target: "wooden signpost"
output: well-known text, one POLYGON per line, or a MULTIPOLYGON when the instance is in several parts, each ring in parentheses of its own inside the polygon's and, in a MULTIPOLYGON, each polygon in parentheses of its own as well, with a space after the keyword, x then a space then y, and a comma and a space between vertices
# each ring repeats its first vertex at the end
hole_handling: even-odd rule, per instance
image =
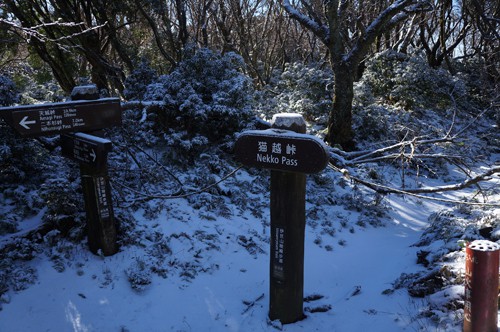
POLYGON ((106 98, 105 99, 78 101, 72 101, 60 103, 54 103, 0 108, 0 116, 23 137, 34 137, 81 131, 89 132, 121 124, 121 115, 120 100, 117 98, 106 98))
POLYGON ((328 155, 323 142, 315 137, 304 134, 306 130, 305 122, 301 115, 293 114, 278 114, 273 117, 273 129, 258 131, 248 131, 244 133, 237 139, 234 149, 236 158, 245 165, 271 169, 271 197, 270 280, 270 298, 269 319, 274 320, 279 320, 284 324, 296 322, 304 318, 303 309, 303 279, 304 257, 305 217, 305 196, 306 174, 320 172, 328 165, 328 155))
POLYGON ((61 152, 63 156, 95 168, 101 168, 106 165, 108 152, 110 152, 112 148, 112 142, 106 139, 96 136, 83 133, 77 133, 73 134, 61 134, 61 152))
MULTIPOLYGON (((0 108, 0 116, 23 137, 34 137, 61 134, 61 150, 63 156, 79 162, 87 218, 88 240, 90 249, 94 254, 101 253, 106 256, 112 255, 118 251, 116 228, 112 204, 111 189, 109 181, 107 162, 107 155, 111 150, 112 145, 110 141, 89 133, 105 128, 121 124, 121 107, 119 98, 103 98, 105 99, 68 101, 68 102, 0 108)), ((88 95, 80 93, 84 91, 91 91, 93 97, 98 96, 96 88, 86 86, 85 89, 75 88, 72 95, 87 99, 88 95)))
POLYGON ((118 251, 116 228, 112 203, 111 189, 109 181, 107 162, 107 153, 111 151, 112 145, 111 141, 100 137, 83 133, 77 133, 73 134, 65 134, 61 135, 61 149, 62 155, 80 163, 80 171, 86 211, 88 240, 90 250, 97 254, 100 250, 104 256, 112 255, 118 251))
POLYGON ((322 142, 314 136, 292 132, 287 130, 277 129, 269 129, 265 130, 259 130, 247 131, 238 137, 235 146, 235 154, 237 159, 245 165, 276 170, 309 174, 316 173, 322 170, 326 167, 328 161, 328 157, 322 142))
POLYGON ((88 242, 90 250, 94 253, 109 256, 118 252, 117 234, 113 208, 112 203, 111 189, 108 172, 107 164, 100 168, 95 168, 84 163, 80 163, 80 171, 86 211, 88 242))

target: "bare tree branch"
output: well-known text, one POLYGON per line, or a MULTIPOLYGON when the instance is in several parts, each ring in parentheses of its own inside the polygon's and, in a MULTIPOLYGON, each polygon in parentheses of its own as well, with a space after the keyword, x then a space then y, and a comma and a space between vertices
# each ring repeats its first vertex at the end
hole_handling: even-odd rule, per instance
POLYGON ((41 42, 44 43, 48 42, 59 43, 63 41, 72 39, 90 32, 96 30, 100 29, 107 25, 107 21, 103 24, 91 27, 86 27, 84 22, 77 23, 73 22, 53 22, 45 23, 30 27, 24 27, 12 21, 0 18, 0 23, 6 24, 8 27, 24 36, 29 44, 31 39, 36 39, 41 42), (52 27, 80 28, 83 30, 69 35, 63 36, 56 38, 51 38, 39 30, 52 27))
POLYGON ((414 189, 407 189, 403 190, 368 181, 352 175, 345 169, 340 169, 330 163, 330 168, 340 173, 345 177, 350 180, 360 184, 380 194, 400 194, 409 195, 424 199, 433 200, 451 203, 475 205, 500 207, 500 203, 489 203, 485 202, 481 203, 459 201, 432 197, 421 195, 419 194, 442 193, 440 192, 458 191, 477 184, 480 182, 490 180, 489 177, 500 172, 500 166, 492 168, 472 178, 456 184, 444 186, 429 187, 414 189))

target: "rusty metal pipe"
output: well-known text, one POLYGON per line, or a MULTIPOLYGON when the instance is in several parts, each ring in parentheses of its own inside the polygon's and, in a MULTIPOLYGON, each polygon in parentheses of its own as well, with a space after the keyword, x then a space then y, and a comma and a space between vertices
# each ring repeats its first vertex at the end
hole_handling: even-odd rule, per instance
POLYGON ((465 284, 464 317, 463 332, 497 332, 498 304, 499 268, 499 259, 500 245, 491 241, 483 240, 476 240, 467 245, 466 250, 465 284))

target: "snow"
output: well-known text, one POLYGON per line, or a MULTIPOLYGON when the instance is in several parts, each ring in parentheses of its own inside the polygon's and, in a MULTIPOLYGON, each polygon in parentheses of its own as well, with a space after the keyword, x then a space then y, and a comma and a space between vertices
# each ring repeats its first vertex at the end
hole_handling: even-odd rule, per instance
POLYGON ((490 252, 496 251, 500 250, 500 245, 497 244, 497 243, 486 240, 475 240, 469 244, 469 248, 475 251, 490 252))
MULTIPOLYGON (((429 214, 436 209, 435 203, 416 205, 414 201, 395 196, 388 202, 393 207, 385 227, 346 228, 340 226, 339 220, 331 220, 337 232, 334 237, 323 234, 320 227, 308 224, 306 228, 305 247, 304 296, 312 300, 304 303, 306 319, 293 324, 282 325, 277 322, 269 322, 267 316, 269 305, 269 236, 269 211, 263 211, 263 218, 256 218, 246 210, 229 218, 204 219, 182 199, 174 199, 153 219, 145 217, 144 210, 134 212, 138 230, 151 235, 140 239, 140 246, 126 246, 115 256, 103 257, 92 255, 85 246, 73 248, 71 254, 73 258, 62 272, 55 270, 53 261, 38 257, 29 263, 37 269, 38 278, 35 284, 22 291, 9 293, 8 302, 4 298, 0 318, 0 331, 276 331, 391 331, 412 330, 430 323, 419 317, 419 311, 427 306, 423 301, 411 298, 403 288, 387 292, 402 272, 413 273, 423 268, 415 263, 417 248, 411 245, 418 241, 429 214), (134 269, 138 262, 167 269, 165 278, 150 274, 150 283, 141 291, 133 290, 124 271, 128 268, 134 269), (171 261, 154 261, 146 253, 156 241, 153 236, 176 235, 169 238, 168 245, 172 252, 171 261), (190 264, 199 266, 206 273, 197 273, 194 278, 187 276, 190 264), (253 252, 250 243, 256 244, 253 252)), ((254 181, 255 177, 242 170, 237 173, 238 180, 254 181)), ((348 212, 349 223, 354 222, 357 214, 348 212)))
MULTIPOLYGON (((270 173, 241 169, 217 187, 223 192, 248 197, 252 209, 245 209, 226 198, 227 216, 220 216, 211 205, 221 203, 206 193, 186 198, 149 201, 132 213, 134 228, 129 235, 136 243, 123 244, 118 254, 108 257, 91 254, 85 243, 73 243, 48 233, 44 239, 46 253, 36 255, 26 263, 31 270, 15 270, 15 277, 34 282, 3 294, 0 298, 0 331, 276 331, 420 331, 441 330, 424 315, 433 310, 438 316, 443 331, 461 331, 460 318, 437 311, 452 301, 461 301, 463 285, 451 285, 425 298, 412 298, 405 287, 394 287, 401 275, 423 272, 425 268, 417 263, 417 253, 423 249, 433 251, 427 259, 438 259, 446 248, 458 244, 437 239, 424 248, 415 246, 432 221, 439 223, 445 203, 392 195, 384 198, 386 215, 378 216, 380 204, 360 199, 354 189, 339 175, 328 169, 318 175, 308 176, 304 271, 304 321, 283 325, 268 320, 269 300, 269 195, 262 184, 267 182, 270 173), (317 185, 324 182, 330 185, 317 185)), ((46 210, 41 210, 39 214, 22 222, 19 233, 0 237, 1 247, 14 242, 13 238, 32 230, 39 224, 46 210)), ((208 153, 200 157, 213 162, 215 157, 208 153)), ((395 171, 387 167, 385 178, 395 171)), ((460 258, 453 268, 461 270, 460 258)), ((446 197, 457 200, 452 193, 446 193, 446 197)), ((213 173, 217 180, 223 178, 222 174, 213 173)), ((188 171, 186 178, 196 176, 188 171)), ((295 137, 302 134, 289 132, 295 137)))
POLYGON ((294 126, 300 127, 304 127, 305 129, 306 124, 304 119, 301 114, 293 113, 280 113, 273 115, 272 119, 271 124, 278 128, 291 128, 294 126))
POLYGON ((323 140, 317 137, 307 134, 303 134, 295 132, 290 130, 271 128, 272 129, 258 130, 248 130, 243 132, 242 134, 247 135, 254 136, 273 137, 277 137, 289 139, 294 140, 294 139, 298 140, 302 140, 313 141, 326 151, 327 149, 326 145, 323 140))
MULTIPOLYGON (((123 276, 115 272, 134 257, 134 253, 123 252, 111 257, 101 258, 85 252, 79 253, 85 262, 86 273, 80 276, 70 269, 58 274, 48 261, 37 261, 39 277, 37 284, 15 295, 9 304, 5 305, 0 315, 0 331, 116 331, 123 327, 130 331, 252 331, 274 331, 273 327, 267 326, 268 294, 268 262, 267 253, 253 257, 235 247, 234 241, 227 241, 225 250, 211 255, 210 260, 219 263, 220 269, 210 274, 201 275, 188 284, 171 278, 154 280, 150 288, 141 294, 133 292, 123 276), (112 280, 110 285, 103 287, 100 281, 103 271, 110 271, 112 280), (261 294, 265 296, 246 312, 242 300, 251 301, 257 299, 261 294)), ((305 308, 325 304, 333 306, 331 312, 308 314, 308 318, 303 321, 282 327, 286 331, 352 331, 366 329, 374 331, 395 331, 409 322, 410 318, 403 309, 411 305, 411 301, 403 290, 389 296, 381 294, 399 274, 403 270, 417 270, 414 258, 416 249, 409 246, 417 240, 418 232, 405 225, 394 225, 384 228, 376 228, 353 234, 346 234, 347 245, 331 253, 313 243, 314 234, 309 231, 306 237, 305 276, 304 289, 305 295, 321 294, 325 297, 317 302, 305 303, 305 308), (360 295, 351 295, 353 288, 361 286, 360 295)), ((235 220, 221 220, 208 225, 208 230, 219 227, 231 227, 235 233, 241 228, 255 226, 256 221, 239 218, 235 220)), ((167 226, 169 222, 161 221, 170 232, 187 230, 184 223, 173 229, 167 226)), ((188 255, 181 246, 172 248, 176 256, 188 255)), ((404 223, 414 224, 415 220, 405 220, 404 223)))
MULTIPOLYGON (((304 271, 304 320, 286 325, 268 319, 269 301, 269 172, 243 168, 206 192, 181 198, 168 197, 168 193, 177 192, 180 184, 186 195, 222 179, 239 165, 219 150, 209 150, 180 166, 173 163, 162 168, 136 151, 133 163, 124 162, 135 151, 115 137, 116 151, 110 155, 112 176, 123 172, 128 176, 114 179, 115 210, 122 222, 121 247, 117 254, 107 257, 91 254, 85 242, 77 242, 55 228, 32 243, 23 236, 33 232, 42 221, 49 208, 42 208, 35 216, 23 218, 14 234, 0 234, 0 249, 14 248, 0 257, 0 266, 11 272, 7 277, 13 282, 4 282, 5 274, 0 274, 0 331, 277 331, 461 331, 460 305, 464 290, 463 284, 449 284, 422 298, 410 297, 404 276, 421 275, 440 269, 457 273, 458 280, 464 269, 464 251, 459 249, 459 242, 477 236, 477 225, 488 225, 486 218, 498 219, 499 208, 486 217, 466 206, 452 206, 448 203, 400 195, 378 196, 350 181, 348 168, 344 177, 330 169, 307 177, 307 193, 304 271), (428 269, 417 261, 417 255, 425 251, 429 252, 425 258, 432 266, 428 269), (142 202, 139 194, 165 197, 142 202), (142 187, 127 188, 137 176, 142 187), (451 302, 459 309, 446 311, 451 302), (172 174, 178 177, 177 182, 171 180, 172 174)), ((461 174, 446 164, 445 175, 424 179, 427 185, 440 186, 456 180, 461 174)), ((285 137, 314 140, 326 148, 320 138, 277 129, 249 132, 258 135, 281 135, 285 137)), ((398 183, 401 176, 398 166, 385 165, 376 169, 376 178, 398 183)), ((492 203, 499 202, 498 186, 500 179, 495 177, 483 189, 492 203)), ((184 141, 182 133, 176 132, 169 136, 188 145, 208 146, 201 135, 184 141)), ((159 161, 170 157, 161 153, 165 147, 148 140, 147 149, 159 161)), ((457 201, 475 193, 469 192, 434 194, 435 198, 457 201)), ((13 207, 6 195, 0 192, 0 213, 7 215, 13 207)), ((405 178, 409 187, 422 187, 423 177, 405 178)), ((65 182, 69 175, 55 172, 53 182, 65 182)), ((145 109, 136 117, 141 123, 148 122, 145 109)), ((358 173, 369 172, 369 167, 356 166, 358 173)), ((498 240, 500 230, 497 226, 491 233, 498 240)))
POLYGON ((104 145, 112 143, 110 140, 100 137, 79 132, 74 134, 76 135, 75 136, 80 138, 89 140, 95 142, 99 144, 104 144, 104 145))
POLYGON ((98 93, 98 90, 96 85, 94 84, 88 84, 86 85, 80 85, 73 88, 72 94, 89 95, 98 93))

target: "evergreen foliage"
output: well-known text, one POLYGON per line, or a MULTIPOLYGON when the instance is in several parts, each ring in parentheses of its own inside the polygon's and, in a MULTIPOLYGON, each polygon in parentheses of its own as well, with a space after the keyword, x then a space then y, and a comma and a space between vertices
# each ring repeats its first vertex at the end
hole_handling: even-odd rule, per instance
POLYGON ((158 76, 155 70, 150 67, 148 62, 144 60, 145 61, 141 61, 137 68, 126 78, 125 83, 125 89, 123 93, 125 98, 129 100, 142 100, 149 84, 156 80, 158 76))
POLYGON ((0 106, 9 106, 15 103, 19 102, 19 93, 15 84, 10 78, 6 76, 0 75, 0 106))
POLYGON ((332 93, 333 75, 330 69, 326 68, 322 68, 318 65, 306 65, 300 62, 287 64, 282 72, 276 71, 269 85, 263 91, 256 94, 257 105, 259 111, 266 118, 271 118, 273 114, 290 112, 302 114, 305 119, 319 123, 326 123, 329 111, 332 106, 332 93))
POLYGON ((367 61, 366 68, 362 81, 371 92, 375 98, 389 104, 399 106, 407 110, 430 109, 445 109, 455 104, 466 107, 468 92, 466 84, 460 77, 451 75, 448 71, 442 68, 432 69, 424 59, 418 56, 411 56, 389 50, 380 53, 367 61))
POLYGON ((162 106, 159 115, 160 120, 164 127, 186 132, 189 137, 203 136, 197 140, 217 141, 242 129, 251 118, 250 104, 252 93, 252 87, 251 80, 243 74, 244 63, 241 57, 233 53, 222 54, 206 49, 199 49, 189 56, 170 74, 161 76, 153 83, 148 86, 143 100, 161 102, 162 106))

